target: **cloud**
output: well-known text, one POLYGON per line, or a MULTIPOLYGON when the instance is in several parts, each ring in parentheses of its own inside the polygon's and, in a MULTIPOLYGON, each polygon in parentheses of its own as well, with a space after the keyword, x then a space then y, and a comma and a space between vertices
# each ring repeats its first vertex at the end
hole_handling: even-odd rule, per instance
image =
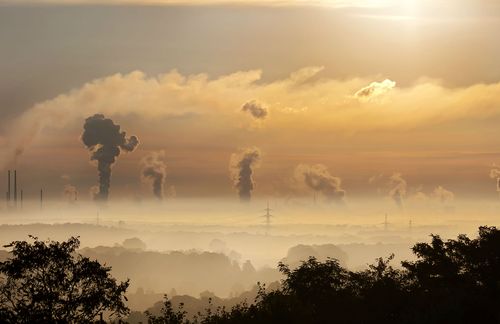
POLYGON ((237 153, 231 154, 229 170, 233 182, 233 186, 238 192, 241 201, 250 201, 252 192, 255 186, 255 183, 253 177, 254 168, 258 167, 261 159, 261 151, 257 148, 254 147, 241 150, 237 153))
POLYGON ((298 183, 302 183, 308 188, 323 195, 327 201, 334 202, 341 204, 344 202, 345 190, 342 189, 341 184, 341 179, 330 174, 326 166, 319 164, 312 165, 300 164, 294 169, 294 178, 298 183))
POLYGON ((252 100, 247 102, 242 106, 242 111, 250 113, 255 119, 259 119, 262 120, 266 118, 268 114, 268 109, 266 105, 256 100, 252 100))
POLYGON ((392 81, 388 79, 383 80, 385 81, 379 82, 373 82, 369 85, 358 90, 353 96, 359 99, 367 101, 376 98, 385 94, 396 86, 396 82, 392 81))
POLYGON ((423 80, 408 88, 391 88, 391 95, 383 100, 360 100, 351 94, 356 93, 362 98, 376 98, 390 87, 389 82, 373 83, 367 78, 340 80, 314 77, 322 67, 310 67, 298 71, 283 79, 266 82, 261 81, 262 70, 241 71, 211 79, 206 73, 186 76, 174 71, 151 78, 138 70, 125 75, 117 74, 91 81, 69 92, 61 94, 50 100, 38 103, 4 127, 7 131, 0 156, 0 167, 10 162, 28 147, 43 129, 61 129, 87 116, 99 113, 112 117, 124 117, 131 116, 145 120, 190 116, 204 120, 205 128, 215 130, 223 129, 241 131, 240 124, 244 122, 244 117, 234 113, 234 108, 253 97, 273 105, 273 118, 267 120, 263 132, 279 131, 285 135, 326 132, 333 134, 380 131, 403 131, 445 124, 452 125, 467 120, 470 125, 500 117, 500 83, 480 84, 462 88, 445 88, 438 81, 423 80), (370 83, 372 90, 363 89, 370 83))

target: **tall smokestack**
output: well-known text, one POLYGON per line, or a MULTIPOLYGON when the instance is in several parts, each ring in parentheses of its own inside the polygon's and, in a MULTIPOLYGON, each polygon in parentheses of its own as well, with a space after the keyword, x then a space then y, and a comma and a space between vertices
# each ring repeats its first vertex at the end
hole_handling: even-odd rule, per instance
POLYGON ((43 208, 43 189, 40 189, 40 210, 44 209, 43 208))
POLYGON ((20 193, 20 198, 21 210, 23 207, 23 191, 21 188, 20 193))
POLYGON ((16 209, 17 207, 17 170, 14 170, 14 202, 16 209))

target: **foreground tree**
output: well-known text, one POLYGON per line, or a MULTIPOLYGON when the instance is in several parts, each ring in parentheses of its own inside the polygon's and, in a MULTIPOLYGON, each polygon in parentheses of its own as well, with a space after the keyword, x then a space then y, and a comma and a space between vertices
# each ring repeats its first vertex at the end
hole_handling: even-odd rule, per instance
POLYGON ((434 323, 440 323, 445 320, 451 323, 500 323, 500 261, 500 231, 495 227, 479 227, 479 237, 472 239, 460 234, 457 239, 444 241, 437 235, 432 235, 431 243, 418 243, 412 248, 418 259, 412 262, 403 262, 403 266, 406 270, 407 280, 411 285, 412 297, 412 316, 421 322, 434 323))
POLYGON ((129 285, 129 281, 119 283, 110 274, 111 267, 102 266, 98 261, 93 261, 76 253, 80 243, 78 238, 72 237, 67 242, 42 241, 34 237, 30 237, 34 242, 16 241, 4 247, 11 248, 12 258, 0 263, 0 317, 4 323, 92 323, 99 314, 105 311, 109 313, 111 317, 120 317, 127 314, 129 310, 124 303, 124 294, 129 285))

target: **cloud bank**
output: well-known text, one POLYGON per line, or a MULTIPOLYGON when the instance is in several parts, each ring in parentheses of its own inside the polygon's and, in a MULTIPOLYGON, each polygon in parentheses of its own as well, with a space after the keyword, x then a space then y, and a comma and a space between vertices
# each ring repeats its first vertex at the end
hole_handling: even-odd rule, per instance
POLYGON ((123 75, 117 74, 89 82, 76 89, 35 105, 6 126, 7 132, 1 147, 0 167, 21 155, 43 129, 63 128, 90 115, 101 113, 111 117, 123 117, 132 116, 146 120, 184 116, 195 116, 206 121, 205 127, 215 129, 233 129, 236 133, 247 119, 233 109, 250 98, 255 97, 273 106, 273 118, 267 120, 264 128, 259 132, 271 132, 278 129, 282 134, 315 133, 322 132, 352 134, 357 132, 386 131, 404 131, 441 125, 457 125, 462 121, 481 123, 496 118, 500 118, 500 83, 479 84, 464 88, 446 88, 437 81, 425 80, 406 88, 391 88, 390 83, 374 85, 369 78, 356 78, 348 80, 338 80, 318 77, 322 68, 308 67, 293 73, 287 78, 262 83, 260 70, 241 71, 211 79, 206 73, 186 76, 174 71, 154 77, 149 77, 139 71, 123 75), (360 100, 353 95, 373 96, 383 100, 360 100))

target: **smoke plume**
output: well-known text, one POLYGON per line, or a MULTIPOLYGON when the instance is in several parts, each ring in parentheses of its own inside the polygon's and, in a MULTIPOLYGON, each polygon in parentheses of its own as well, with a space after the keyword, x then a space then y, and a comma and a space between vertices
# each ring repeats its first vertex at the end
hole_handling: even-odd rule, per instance
POLYGON ((251 200, 251 193, 255 186, 252 176, 254 170, 259 164, 261 156, 260 150, 254 147, 245 149, 237 153, 231 155, 229 168, 234 187, 238 192, 241 201, 245 201, 246 202, 251 200))
POLYGON ((164 196, 164 184, 166 176, 166 165, 163 159, 165 154, 163 150, 158 152, 153 152, 146 156, 141 160, 142 169, 141 171, 142 179, 151 181, 152 185, 153 193, 155 197, 161 200, 164 196))
POLYGON ((249 112, 255 119, 259 119, 262 120, 266 118, 268 114, 268 108, 262 103, 256 100, 252 100, 247 102, 243 105, 241 110, 245 112, 249 112))
POLYGON ((395 202, 399 208, 403 208, 403 201, 406 195, 407 189, 407 184, 406 180, 402 178, 402 174, 400 173, 395 173, 390 177, 389 178, 389 182, 390 188, 389 195, 395 202))
POLYGON ((497 180, 496 181, 496 189, 500 194, 500 170, 494 164, 494 168, 490 170, 490 178, 497 180))
POLYGON ((111 175, 111 169, 112 165, 116 160, 122 150, 126 152, 130 152, 134 150, 139 143, 137 136, 126 137, 126 133, 120 131, 120 126, 115 124, 111 119, 105 117, 101 114, 96 114, 85 119, 84 130, 81 138, 83 143, 91 151, 91 160, 95 160, 98 162, 99 184, 99 190, 94 199, 106 201, 108 199, 111 175))
POLYGON ((78 193, 78 191, 76 187, 72 185, 68 184, 64 186, 64 192, 63 190, 64 195, 69 202, 73 203, 77 201, 78 193))
POLYGON ((437 200, 444 204, 449 203, 453 201, 455 197, 454 193, 448 190, 441 186, 437 186, 432 193, 432 197, 437 200))
POLYGON ((341 179, 330 174, 326 166, 319 164, 310 166, 305 164, 299 164, 294 171, 294 178, 300 182, 303 183, 309 188, 324 195, 328 201, 332 201, 341 204, 344 202, 345 191, 341 187, 341 179))

